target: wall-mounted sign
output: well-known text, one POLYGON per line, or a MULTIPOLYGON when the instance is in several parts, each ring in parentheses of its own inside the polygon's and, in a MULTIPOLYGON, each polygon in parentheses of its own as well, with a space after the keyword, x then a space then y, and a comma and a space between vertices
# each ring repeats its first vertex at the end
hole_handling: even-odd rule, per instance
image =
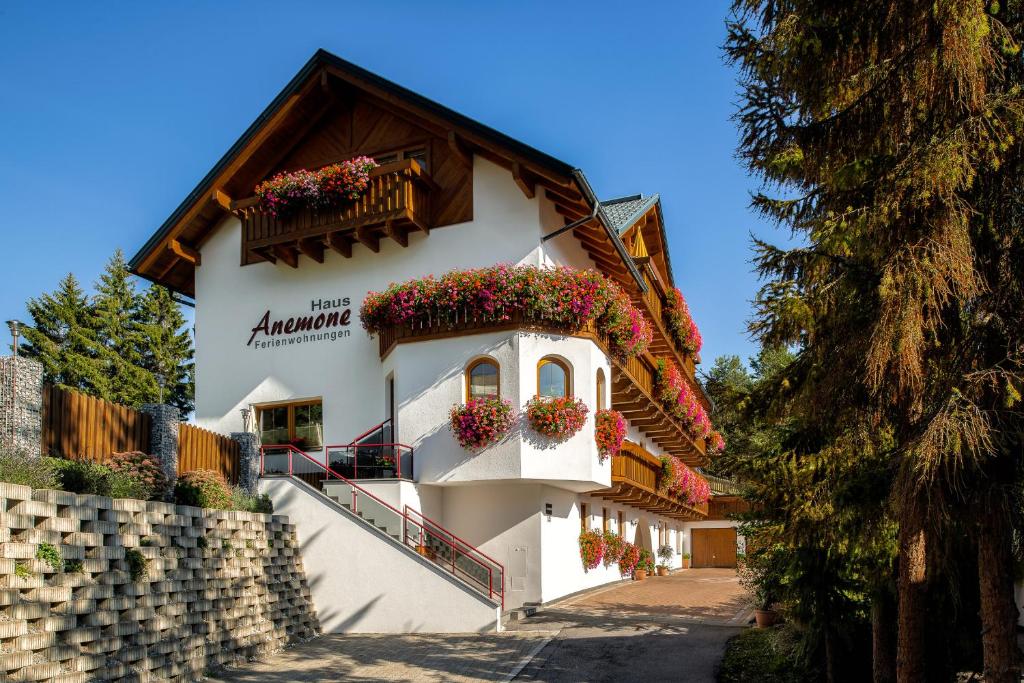
POLYGON ((295 316, 283 319, 272 319, 270 310, 267 310, 252 329, 247 345, 256 349, 273 348, 299 344, 339 340, 350 336, 352 332, 348 328, 351 316, 350 297, 331 299, 315 299, 311 301, 311 310, 309 314, 295 316))

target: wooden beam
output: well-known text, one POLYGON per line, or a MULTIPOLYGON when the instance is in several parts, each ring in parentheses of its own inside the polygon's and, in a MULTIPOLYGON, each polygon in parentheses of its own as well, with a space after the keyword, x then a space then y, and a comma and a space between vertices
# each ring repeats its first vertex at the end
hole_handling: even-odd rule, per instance
POLYGON ((512 162, 512 174, 516 183, 527 198, 532 199, 535 197, 535 182, 525 169, 520 165, 518 161, 512 162))
POLYGON ((448 131, 448 144, 455 157, 467 167, 471 169, 473 164, 472 153, 466 147, 458 134, 453 130, 448 131))
POLYGON ((228 195, 219 188, 214 188, 211 194, 211 198, 222 208, 226 211, 232 211, 235 207, 234 202, 229 195, 228 195))
POLYGON ((157 279, 160 280, 164 278, 181 260, 179 256, 174 256, 164 268, 159 272, 157 279))
POLYGON ((309 238, 298 241, 298 247, 301 252, 315 261, 319 263, 324 263, 324 245, 320 240, 309 238))
POLYGON ((327 243, 330 248, 341 255, 345 258, 352 258, 352 247, 353 241, 348 235, 337 232, 327 234, 327 243))
POLYGON ((371 229, 364 225, 357 228, 354 233, 357 241, 375 253, 379 253, 380 247, 380 242, 379 237, 371 232, 371 229))
POLYGON ((292 268, 298 268, 298 253, 293 247, 283 244, 273 245, 273 251, 276 257, 292 268))
POLYGON ((176 239, 171 239, 168 243, 168 248, 178 257, 191 263, 196 266, 201 266, 201 254, 194 248, 176 239))
POLYGON ((408 232, 399 226, 392 220, 388 219, 385 224, 385 234, 404 248, 408 246, 408 232))

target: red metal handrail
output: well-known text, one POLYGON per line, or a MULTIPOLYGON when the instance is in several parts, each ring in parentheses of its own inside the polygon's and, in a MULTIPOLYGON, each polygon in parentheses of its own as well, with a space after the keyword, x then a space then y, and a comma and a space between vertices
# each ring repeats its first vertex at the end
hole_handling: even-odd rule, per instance
MULTIPOLYGON (((395 442, 381 443, 368 443, 362 444, 354 442, 347 444, 326 445, 324 449, 328 463, 331 450, 336 451, 354 450, 357 458, 359 449, 391 448, 396 450, 397 454, 381 457, 388 458, 393 458, 395 462, 397 478, 402 479, 402 450, 408 452, 410 459, 410 468, 413 464, 414 452, 414 447, 404 444, 395 442)), ((354 467, 357 474, 359 468, 358 461, 355 462, 354 467)), ((408 472, 410 480, 413 474, 412 472, 408 472)))
POLYGON ((348 444, 344 445, 353 445, 380 428, 381 430, 387 423, 392 423, 392 430, 393 428, 393 422, 392 418, 388 418, 357 436, 348 444))
MULTIPOLYGON (((492 599, 497 595, 504 611, 504 581, 505 571, 503 565, 467 543, 445 528, 406 505, 403 512, 361 487, 353 481, 339 474, 327 465, 312 458, 306 453, 290 444, 261 446, 260 473, 266 475, 265 458, 267 450, 285 450, 288 454, 288 476, 294 476, 293 453, 297 453, 310 462, 324 470, 329 475, 335 477, 352 488, 352 500, 351 511, 355 513, 358 507, 356 491, 396 514, 403 522, 402 537, 404 546, 409 544, 408 524, 410 524, 426 532, 426 526, 412 518, 408 512, 416 514, 438 531, 450 537, 452 542, 434 533, 434 537, 446 544, 451 550, 451 573, 457 575, 456 558, 458 553, 488 573, 487 591, 488 598, 492 599), (494 569, 499 571, 501 578, 500 588, 494 585, 494 569), (481 557, 495 566, 490 566, 468 553, 481 557), (465 547, 461 551, 456 542, 465 547)), ((445 566, 441 561, 424 556, 439 566, 445 566)), ((483 585, 482 581, 468 574, 470 579, 483 585)))

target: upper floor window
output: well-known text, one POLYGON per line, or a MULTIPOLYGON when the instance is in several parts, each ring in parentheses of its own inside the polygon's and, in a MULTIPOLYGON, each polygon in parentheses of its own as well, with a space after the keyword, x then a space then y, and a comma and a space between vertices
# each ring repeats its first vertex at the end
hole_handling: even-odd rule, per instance
POLYGON ((410 149, 396 151, 378 155, 374 159, 380 165, 384 165, 402 160, 414 159, 424 171, 428 170, 429 163, 427 150, 424 146, 410 149))
POLYGON ((482 358, 471 363, 466 372, 467 400, 471 400, 483 398, 495 398, 499 396, 499 383, 500 373, 498 364, 493 360, 486 358, 482 358))
POLYGON ((257 407, 259 418, 261 441, 262 445, 278 445, 291 444, 303 451, 320 449, 323 445, 323 430, 322 403, 317 400, 283 404, 277 404, 257 407))
POLYGON ((596 391, 596 410, 602 410, 606 408, 606 384, 605 375, 603 369, 600 368, 597 370, 595 383, 596 391))
POLYGON ((559 359, 549 357, 541 360, 538 366, 538 395, 542 397, 566 397, 571 395, 570 372, 568 365, 563 361, 559 359))

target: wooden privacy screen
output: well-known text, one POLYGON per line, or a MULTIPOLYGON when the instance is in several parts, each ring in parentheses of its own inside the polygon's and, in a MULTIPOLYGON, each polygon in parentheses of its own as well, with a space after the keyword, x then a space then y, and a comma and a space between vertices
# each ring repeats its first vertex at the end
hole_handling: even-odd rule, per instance
MULTIPOLYGON (((104 462, 115 452, 140 451, 151 454, 151 417, 137 410, 56 386, 48 385, 44 388, 42 426, 42 454, 77 460, 104 462)), ((240 449, 238 443, 229 437, 181 422, 179 426, 178 447, 178 474, 198 469, 207 469, 219 472, 233 485, 238 482, 240 449)))
POLYGON ((101 462, 114 452, 137 451, 150 452, 151 417, 133 409, 73 391, 47 385, 43 390, 42 449, 43 454, 63 457, 71 459, 101 462))
POLYGON ((178 473, 181 474, 192 470, 203 469, 218 471, 232 484, 238 483, 240 449, 239 443, 229 437, 188 424, 182 423, 179 427, 178 456, 178 473))

